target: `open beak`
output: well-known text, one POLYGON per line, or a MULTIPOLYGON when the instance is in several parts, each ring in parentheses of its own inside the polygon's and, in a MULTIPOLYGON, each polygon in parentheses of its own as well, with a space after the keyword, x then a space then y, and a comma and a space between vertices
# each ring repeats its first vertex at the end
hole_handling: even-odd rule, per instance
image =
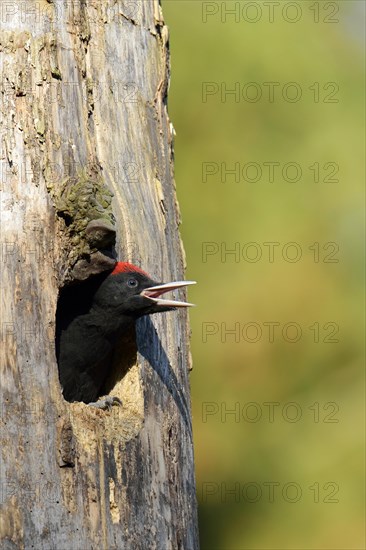
POLYGON ((161 284, 151 287, 145 289, 141 292, 141 296, 149 299, 159 306, 176 308, 179 307, 189 307, 195 305, 190 303, 172 300, 161 299, 160 296, 165 293, 183 287, 190 285, 196 284, 196 281, 176 281, 178 282, 173 282, 161 284))

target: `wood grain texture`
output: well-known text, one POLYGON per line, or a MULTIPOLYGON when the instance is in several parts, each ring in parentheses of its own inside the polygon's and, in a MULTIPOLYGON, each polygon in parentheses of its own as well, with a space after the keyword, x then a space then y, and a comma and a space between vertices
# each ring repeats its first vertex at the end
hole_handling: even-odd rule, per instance
POLYGON ((135 340, 125 357, 121 346, 121 373, 110 393, 121 398, 125 406, 106 412, 63 401, 55 357, 54 336, 58 289, 70 275, 80 234, 71 236, 56 209, 66 177, 77 177, 85 169, 113 192, 112 207, 117 235, 116 251, 119 258, 142 266, 155 280, 178 280, 184 277, 184 255, 179 235, 179 213, 174 186, 172 129, 166 109, 169 75, 168 31, 157 0, 129 2, 90 0, 59 0, 12 2, 12 9, 1 9, 0 56, 1 267, 0 504, 0 535, 2 548, 49 550, 119 549, 197 549, 198 541, 188 370, 190 366, 187 313, 179 310, 138 321, 135 340))

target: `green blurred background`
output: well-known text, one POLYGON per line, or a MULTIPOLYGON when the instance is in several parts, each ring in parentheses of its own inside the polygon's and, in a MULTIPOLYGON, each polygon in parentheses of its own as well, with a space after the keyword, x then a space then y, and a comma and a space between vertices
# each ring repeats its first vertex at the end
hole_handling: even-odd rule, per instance
POLYGON ((271 23, 268 2, 206 2, 182 0, 164 0, 163 13, 170 30, 172 65, 169 111, 176 130, 176 181, 183 222, 181 229, 187 255, 188 277, 200 282, 188 297, 199 306, 191 311, 193 370, 191 377, 199 519, 202 549, 364 549, 364 400, 363 347, 364 330, 363 257, 364 213, 364 2, 277 2, 271 23), (233 89, 236 83, 245 96, 221 95, 222 87, 233 89), (299 101, 291 102, 296 89, 283 87, 294 81, 303 94, 299 101), (299 182, 291 166, 281 174, 286 163, 298 163, 302 172, 299 182), (229 170, 239 163, 240 175, 225 175, 220 163, 229 170), (280 163, 270 181, 267 162, 280 163), (292 263, 296 250, 286 244, 295 242, 303 257, 292 263), (278 82, 270 102, 266 82, 278 82), (268 241, 279 243, 270 262, 268 241), (212 93, 203 100, 202 88, 211 82, 212 93), (268 322, 279 323, 270 342, 268 322), (241 14, 225 15, 225 9, 239 9, 241 14), (225 254, 225 248, 238 250, 240 255, 225 254), (262 90, 262 98, 254 102, 256 90, 262 90), (207 166, 214 173, 203 178, 207 166), (235 327, 239 334, 224 334, 235 327), (257 87, 244 88, 249 81, 257 87), (259 164, 259 178, 254 177, 259 164))

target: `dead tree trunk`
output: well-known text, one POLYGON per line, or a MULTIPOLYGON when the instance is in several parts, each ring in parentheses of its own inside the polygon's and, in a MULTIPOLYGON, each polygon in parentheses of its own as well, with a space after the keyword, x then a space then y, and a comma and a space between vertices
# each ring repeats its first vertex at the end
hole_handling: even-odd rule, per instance
POLYGON ((120 259, 138 264, 158 280, 180 280, 184 272, 184 256, 178 232, 179 214, 173 179, 172 128, 168 117, 166 101, 169 76, 168 35, 158 0, 130 1, 106 0, 28 0, 24 2, 1 2, 0 62, 1 202, 1 366, 0 547, 8 549, 66 550, 103 549, 196 549, 198 545, 188 371, 189 367, 188 324, 184 310, 139 321, 126 358, 121 348, 121 370, 110 392, 122 399, 124 406, 106 413, 79 403, 68 404, 62 397, 55 354, 55 316, 59 289, 70 280, 84 278, 109 266, 104 232, 117 234, 116 253, 120 259))

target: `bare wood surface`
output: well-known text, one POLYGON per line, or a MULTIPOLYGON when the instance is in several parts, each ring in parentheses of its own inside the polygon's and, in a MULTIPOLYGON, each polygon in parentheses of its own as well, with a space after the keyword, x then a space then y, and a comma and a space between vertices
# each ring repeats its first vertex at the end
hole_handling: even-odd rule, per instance
POLYGON ((3 11, 0 38, 1 285, 0 494, 0 547, 10 549, 62 550, 144 548, 192 550, 198 547, 189 382, 188 322, 185 310, 140 320, 125 353, 121 343, 121 366, 124 376, 117 376, 111 392, 122 399, 124 407, 114 407, 110 413, 66 402, 62 398, 55 356, 54 335, 58 288, 75 275, 82 279, 85 257, 91 272, 106 268, 107 259, 87 239, 85 226, 72 233, 75 215, 65 219, 65 181, 79 183, 83 177, 102 189, 96 208, 101 208, 116 230, 118 258, 139 264, 157 280, 182 280, 185 260, 178 232, 179 216, 173 180, 172 128, 167 113, 166 100, 169 75, 168 34, 158 1, 124 2, 81 0, 12 2, 14 10, 3 11), (108 189, 114 194, 110 204, 102 198, 108 189))

